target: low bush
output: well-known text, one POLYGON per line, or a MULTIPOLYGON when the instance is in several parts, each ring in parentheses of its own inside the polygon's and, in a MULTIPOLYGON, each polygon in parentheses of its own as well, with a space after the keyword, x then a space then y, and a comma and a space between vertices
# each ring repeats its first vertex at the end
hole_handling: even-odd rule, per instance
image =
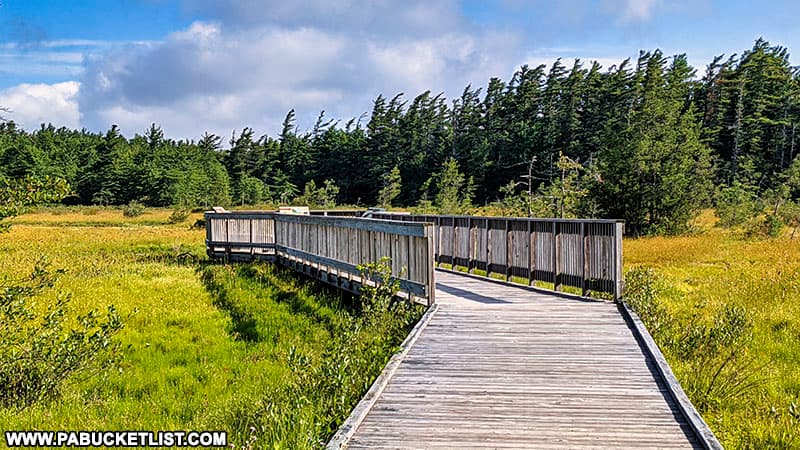
POLYGON ((664 308, 659 298, 665 288, 665 281, 657 275, 653 269, 648 267, 637 267, 628 271, 625 275, 625 293, 626 301, 640 317, 651 334, 660 335, 663 329, 670 326, 670 316, 664 308))
POLYGON ((718 308, 711 308, 704 301, 678 311, 672 311, 665 306, 664 299, 668 297, 682 297, 680 293, 651 267, 635 267, 625 273, 626 302, 635 310, 669 361, 691 401, 702 414, 709 414, 751 395, 752 391, 766 382, 769 369, 751 354, 749 348, 753 338, 752 311, 735 303, 725 304, 718 308))
POLYGON ((770 214, 762 218, 761 217, 753 219, 747 223, 744 232, 745 238, 776 238, 781 235, 785 225, 781 219, 774 215, 770 214))
POLYGON ((21 408, 39 401, 49 400, 56 397, 67 380, 74 376, 98 375, 106 368, 116 363, 121 356, 119 345, 112 338, 122 327, 122 321, 113 306, 109 306, 104 318, 95 310, 75 316, 68 307, 70 299, 69 295, 59 295, 55 303, 48 306, 46 312, 39 311, 30 301, 33 296, 45 289, 52 287, 61 271, 50 271, 46 262, 41 261, 27 278, 20 280, 3 280, 0 284, 0 406, 21 408))
POLYGON ((123 215, 130 218, 135 217, 142 215, 145 211, 145 206, 139 202, 133 201, 123 207, 123 215))
POLYGON ((167 221, 171 224, 176 224, 181 223, 187 220, 190 215, 190 211, 186 209, 175 209, 169 217, 167 221))
POLYGON ((210 265, 201 270, 201 278, 209 291, 216 306, 227 313, 231 319, 229 333, 245 345, 259 348, 280 343, 279 353, 273 354, 281 366, 289 369, 282 382, 242 397, 225 409, 223 421, 228 425, 232 442, 250 445, 254 436, 258 436, 258 448, 322 448, 367 390, 422 313, 422 307, 396 298, 397 284, 392 281, 387 259, 361 267, 365 274, 379 282, 373 286, 364 286, 360 297, 354 298, 319 287, 293 281, 297 276, 264 264, 228 266, 210 265), (298 339, 288 340, 291 332, 282 330, 284 326, 309 337, 315 336, 312 347, 298 339), (280 310, 288 311, 294 320, 275 322, 280 310))

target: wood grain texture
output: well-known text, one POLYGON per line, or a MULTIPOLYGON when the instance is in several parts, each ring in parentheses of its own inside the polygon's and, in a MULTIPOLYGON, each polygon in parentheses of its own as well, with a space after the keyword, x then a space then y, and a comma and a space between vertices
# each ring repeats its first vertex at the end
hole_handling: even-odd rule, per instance
POLYGON ((649 355, 644 351, 615 304, 568 299, 437 270, 437 311, 402 359, 345 446, 350 449, 423 448, 702 448, 702 444, 672 397, 649 355))
POLYGON ((373 213, 374 218, 405 222, 426 222, 435 225, 437 238, 435 256, 436 262, 462 268, 469 272, 479 269, 491 274, 500 275, 507 281, 523 279, 529 284, 537 282, 553 283, 553 289, 559 291, 565 286, 579 288, 587 295, 592 291, 611 293, 616 300, 621 299, 623 291, 622 274, 622 237, 625 223, 613 220, 581 219, 548 219, 463 216, 439 216, 386 213, 373 213))
POLYGON ((357 294, 362 283, 359 266, 387 257, 391 260, 392 277, 400 282, 401 297, 431 306, 435 300, 433 265, 434 228, 430 224, 334 216, 321 211, 319 216, 290 215, 265 212, 248 211, 244 212, 205 212, 207 253, 211 258, 232 261, 268 260, 287 265, 302 273, 357 294), (341 281, 343 273, 348 279, 347 284, 341 281))

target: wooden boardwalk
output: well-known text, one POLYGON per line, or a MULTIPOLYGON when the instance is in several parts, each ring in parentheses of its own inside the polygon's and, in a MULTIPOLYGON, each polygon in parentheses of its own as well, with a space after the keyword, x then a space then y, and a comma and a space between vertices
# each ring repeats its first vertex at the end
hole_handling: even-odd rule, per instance
POLYGON ((437 270, 436 277, 436 304, 423 320, 400 355, 396 357, 331 442, 330 446, 354 449, 409 448, 704 448, 656 369, 656 363, 645 350, 615 303, 565 298, 437 270))
POLYGON ((358 294, 363 286, 380 282, 359 270, 360 265, 388 257, 402 298, 428 305, 429 309, 327 446, 331 449, 426 448, 722 448, 689 401, 645 327, 624 302, 622 267, 622 222, 611 220, 585 219, 551 219, 373 214, 373 218, 294 216, 261 211, 216 211, 206 213, 206 246, 209 257, 226 261, 270 260, 341 289, 358 294), (515 281, 552 283, 556 292, 568 286, 586 294, 607 293, 616 303, 563 295, 435 269, 436 263, 515 281))

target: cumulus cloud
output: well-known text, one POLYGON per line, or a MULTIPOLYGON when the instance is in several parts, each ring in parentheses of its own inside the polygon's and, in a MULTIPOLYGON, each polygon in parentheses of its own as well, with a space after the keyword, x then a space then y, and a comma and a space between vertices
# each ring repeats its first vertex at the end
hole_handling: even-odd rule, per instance
POLYGON ((565 29, 596 33, 600 26, 626 28, 649 21, 657 11, 682 0, 565 0, 545 9, 537 2, 508 1, 505 7, 513 17, 537 19, 536 26, 500 26, 466 17, 458 0, 357 1, 297 0, 180 0, 185 13, 197 21, 158 40, 126 43, 78 40, 38 41, 35 48, 19 44, 0 44, 0 65, 19 68, 19 74, 59 73, 61 78, 39 78, 47 82, 74 78, 72 83, 21 85, 1 92, 0 104, 14 108, 17 121, 34 127, 41 121, 50 121, 102 131, 117 123, 127 135, 144 131, 152 121, 161 125, 169 137, 196 138, 206 131, 225 136, 247 125, 275 135, 288 109, 296 108, 299 127, 309 129, 321 109, 327 116, 346 120, 369 111, 376 95, 392 96, 403 91, 410 98, 428 89, 454 98, 468 84, 483 87, 491 76, 508 77, 519 64, 551 63, 558 57, 581 57, 585 60, 598 59, 605 67, 621 62, 616 50, 569 48, 547 49, 542 46, 562 45, 565 29))
POLYGON ((609 9, 617 12, 617 20, 623 24, 632 24, 645 22, 649 22, 652 18, 655 11, 661 4, 662 0, 614 0, 609 3, 609 9))
POLYGON ((143 131, 152 121, 161 124, 168 136, 197 138, 205 131, 223 135, 247 125, 275 134, 288 109, 297 109, 300 127, 309 128, 319 111, 325 109, 328 117, 347 119, 369 111, 373 99, 379 94, 391 96, 402 91, 411 97, 427 89, 456 96, 467 83, 484 84, 489 77, 510 72, 518 59, 513 49, 518 47, 517 37, 509 33, 473 32, 443 18, 451 2, 410 2, 403 4, 377 1, 367 6, 355 7, 347 3, 309 1, 287 4, 275 2, 273 10, 262 2, 190 2, 186 6, 214 12, 221 3, 229 7, 209 21, 198 21, 158 42, 118 47, 86 59, 79 100, 83 126, 102 130, 115 122, 127 133, 143 131), (424 29, 428 32, 409 35, 396 34, 393 26, 409 30, 424 29), (432 33, 434 21, 442 21, 436 33, 432 33), (334 25, 339 17, 348 17, 344 24, 334 25), (256 20, 265 17, 264 11, 271 11, 270 20, 256 20), (309 14, 301 14, 302 8, 308 8, 309 14))
POLYGON ((12 120, 25 129, 34 129, 42 123, 51 123, 56 126, 64 126, 78 129, 80 121, 77 98, 79 87, 79 83, 73 81, 51 84, 22 84, 8 89, 0 90, 0 105, 9 110, 4 116, 6 120, 12 120))
POLYGON ((241 27, 269 25, 287 27, 311 27, 322 30, 339 32, 346 29, 355 34, 366 34, 420 36, 429 36, 460 27, 464 24, 457 0, 408 0, 401 2, 390 0, 372 0, 368 2, 361 0, 297 0, 293 1, 277 0, 183 0, 183 8, 190 14, 204 14, 228 26, 241 27))

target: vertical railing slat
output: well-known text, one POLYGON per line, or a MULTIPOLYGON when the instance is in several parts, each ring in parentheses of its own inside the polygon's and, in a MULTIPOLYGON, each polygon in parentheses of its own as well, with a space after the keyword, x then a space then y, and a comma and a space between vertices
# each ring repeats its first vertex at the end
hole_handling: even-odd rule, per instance
MULTIPOLYGON (((617 301, 624 295, 622 239, 625 224, 617 221, 473 217, 469 216, 423 216, 405 215, 400 218, 387 214, 375 215, 381 219, 401 219, 404 224, 428 223, 425 238, 414 238, 382 232, 335 227, 325 223, 282 220, 278 214, 263 212, 263 219, 251 212, 226 213, 206 212, 206 235, 207 251, 210 256, 241 259, 246 256, 279 259, 322 279, 338 280, 339 274, 332 276, 334 269, 316 260, 306 261, 305 268, 300 258, 276 250, 271 244, 300 250, 308 254, 349 263, 355 265, 379 259, 383 255, 392 256, 394 275, 405 269, 408 279, 428 279, 429 273, 426 260, 429 249, 432 267, 444 261, 473 273, 482 266, 489 277, 493 271, 503 275, 506 281, 512 281, 524 271, 526 282, 532 286, 536 281, 553 281, 553 290, 561 290, 566 286, 578 288, 583 295, 598 291, 610 293, 617 301), (424 243, 425 251, 419 252, 415 249, 424 243)), ((332 220, 341 220, 332 214, 315 218, 328 217, 332 220)))

